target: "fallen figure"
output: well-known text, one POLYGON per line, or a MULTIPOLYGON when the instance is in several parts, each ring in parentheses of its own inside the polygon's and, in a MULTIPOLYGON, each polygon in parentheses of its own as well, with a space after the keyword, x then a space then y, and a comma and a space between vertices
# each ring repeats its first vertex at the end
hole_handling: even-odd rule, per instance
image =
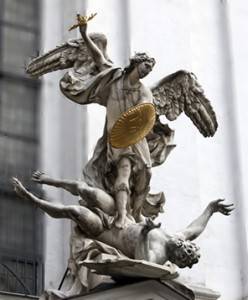
POLYGON ((137 223, 130 219, 123 229, 119 229, 114 226, 106 228, 98 214, 86 207, 78 205, 66 205, 51 203, 37 197, 27 190, 17 178, 12 178, 13 185, 16 192, 20 197, 33 203, 53 218, 64 218, 73 220, 84 234, 90 238, 97 240, 120 250, 123 254, 132 259, 145 260, 154 263, 162 265, 168 260, 181 268, 187 267, 191 268, 193 264, 197 263, 200 257, 199 251, 199 247, 191 241, 197 238, 204 230, 212 215, 217 212, 228 216, 234 208, 232 204, 223 204, 224 199, 215 200, 209 203, 201 215, 197 218, 188 226, 183 230, 174 234, 169 234, 163 229, 155 225, 152 221, 137 223))

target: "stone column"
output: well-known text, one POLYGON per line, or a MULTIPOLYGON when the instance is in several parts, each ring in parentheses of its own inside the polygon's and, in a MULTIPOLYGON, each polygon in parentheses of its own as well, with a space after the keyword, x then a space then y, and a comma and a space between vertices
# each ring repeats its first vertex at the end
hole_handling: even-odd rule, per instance
MULTIPOLYGON (((62 75, 66 71, 59 71, 46 75, 42 77, 41 109, 41 158, 40 169, 55 178, 71 178, 73 179, 81 177, 82 167, 86 160, 87 154, 87 140, 86 136, 87 128, 87 112, 85 108, 71 102, 63 96, 59 89, 59 81, 62 75)), ((57 289, 65 271, 67 266, 67 260, 69 256, 69 238, 71 230, 71 222, 66 220, 58 220, 45 216, 45 246, 44 250, 45 254, 45 289, 53 288, 57 289)), ((76 31, 69 33, 68 28, 74 23, 77 11, 84 12, 84 1, 67 1, 57 0, 53 1, 45 0, 42 3, 43 14, 42 25, 42 53, 48 51, 63 43, 70 38, 75 38, 77 35, 76 31)), ((59 202, 68 204, 77 202, 77 198, 70 195, 57 189, 44 186, 45 193, 45 197, 51 201, 59 202)))

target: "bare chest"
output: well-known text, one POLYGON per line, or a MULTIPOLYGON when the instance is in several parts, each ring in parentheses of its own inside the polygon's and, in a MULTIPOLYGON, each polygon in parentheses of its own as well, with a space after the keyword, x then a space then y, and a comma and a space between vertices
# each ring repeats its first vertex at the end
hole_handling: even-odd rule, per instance
POLYGON ((111 230, 108 230, 104 232, 98 237, 100 241, 107 243, 114 247, 119 249, 120 250, 126 255, 131 258, 134 258, 135 254, 135 250, 139 241, 140 234, 142 227, 136 224, 128 226, 128 227, 121 230, 118 229, 113 227, 111 230))
POLYGON ((108 129, 110 130, 114 124, 116 120, 120 117, 121 114, 125 112, 130 108, 138 104, 143 103, 152 103, 152 95, 150 90, 141 83, 133 86, 125 85, 122 80, 117 81, 111 88, 111 89, 107 103, 107 113, 108 129))

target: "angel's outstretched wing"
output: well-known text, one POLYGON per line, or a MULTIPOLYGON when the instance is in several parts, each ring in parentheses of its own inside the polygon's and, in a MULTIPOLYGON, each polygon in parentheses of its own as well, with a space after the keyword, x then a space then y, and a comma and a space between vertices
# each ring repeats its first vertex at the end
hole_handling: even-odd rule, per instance
MULTIPOLYGON (((34 77, 38 77, 47 73, 59 70, 67 69, 73 67, 74 63, 79 60, 88 64, 92 63, 93 61, 86 47, 83 39, 75 39, 69 41, 42 55, 32 60, 27 66, 26 71, 30 76, 34 77)), ((89 36, 102 52, 106 59, 111 62, 108 57, 106 52, 107 40, 105 35, 100 33, 90 33, 89 36)))
POLYGON ((167 119, 171 121, 174 120, 184 111, 204 137, 214 136, 218 126, 215 113, 209 100, 205 96, 203 90, 197 81, 196 76, 192 73, 185 71, 179 71, 164 78, 151 88, 154 98, 154 104, 158 115, 165 115, 167 119))

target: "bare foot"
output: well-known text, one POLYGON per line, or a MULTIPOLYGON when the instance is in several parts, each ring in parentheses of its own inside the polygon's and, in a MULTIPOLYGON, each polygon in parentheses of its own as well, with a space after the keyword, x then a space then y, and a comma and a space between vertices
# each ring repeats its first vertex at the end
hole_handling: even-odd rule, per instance
POLYGON ((47 179, 49 178, 46 174, 40 171, 35 171, 32 175, 32 181, 36 182, 41 184, 46 183, 47 179))
POLYGON ((128 212, 127 217, 132 223, 135 223, 135 220, 133 216, 129 213, 128 212))
POLYGON ((18 196, 23 197, 21 198, 26 198, 28 196, 28 192, 22 184, 17 178, 13 177, 12 178, 11 180, 14 188, 14 189, 18 196))
POLYGON ((119 229, 123 229, 125 227, 126 223, 126 217, 124 216, 120 216, 118 215, 114 223, 115 227, 117 227, 119 229))
POLYGON ((142 212, 135 213, 134 211, 133 214, 134 218, 136 222, 136 223, 140 223, 145 221, 145 219, 141 213, 142 212))

